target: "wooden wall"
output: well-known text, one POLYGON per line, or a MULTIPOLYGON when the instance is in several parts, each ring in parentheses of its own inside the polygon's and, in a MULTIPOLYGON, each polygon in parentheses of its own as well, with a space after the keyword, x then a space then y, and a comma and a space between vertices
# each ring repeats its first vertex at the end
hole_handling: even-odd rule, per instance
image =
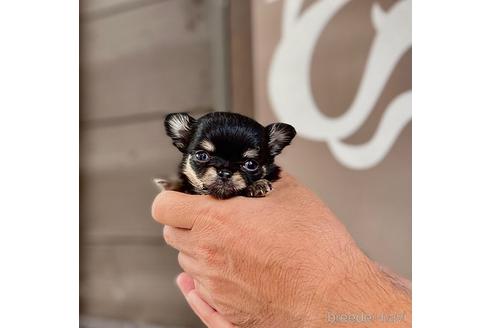
POLYGON ((156 192, 151 179, 156 176, 165 176, 175 172, 179 156, 163 133, 162 118, 165 113, 178 111, 203 112, 210 109, 217 100, 213 90, 217 86, 213 63, 214 26, 208 18, 211 10, 207 1, 185 0, 81 0, 81 114, 81 243, 80 284, 81 314, 85 315, 187 327, 203 327, 188 308, 174 283, 174 278, 180 271, 176 261, 177 253, 164 245, 161 226, 155 223, 150 216, 150 206, 156 192))

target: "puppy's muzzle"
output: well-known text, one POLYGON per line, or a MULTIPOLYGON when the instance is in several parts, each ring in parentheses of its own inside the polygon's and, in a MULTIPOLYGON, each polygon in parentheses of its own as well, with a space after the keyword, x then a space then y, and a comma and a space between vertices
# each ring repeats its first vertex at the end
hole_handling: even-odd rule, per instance
POLYGON ((230 170, 224 169, 218 169, 217 174, 218 176, 224 180, 225 180, 229 179, 232 175, 232 172, 230 170))

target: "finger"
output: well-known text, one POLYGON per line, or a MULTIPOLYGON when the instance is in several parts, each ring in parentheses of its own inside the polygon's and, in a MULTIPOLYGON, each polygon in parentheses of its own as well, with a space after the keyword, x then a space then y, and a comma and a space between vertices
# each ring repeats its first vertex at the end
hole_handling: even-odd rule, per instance
POLYGON ((191 290, 195 289, 194 279, 188 274, 184 272, 182 272, 177 276, 176 281, 177 284, 179 288, 185 297, 191 290))
MULTIPOLYGON (((215 310, 217 309, 216 303, 214 301, 211 294, 204 288, 202 283, 200 283, 200 279, 194 279, 194 281, 195 289, 202 300, 204 301, 211 307, 215 310)), ((196 278, 198 276, 196 276, 192 274, 192 276, 196 278)))
POLYGON ((194 244, 192 240, 192 235, 190 230, 181 228, 177 228, 167 225, 165 225, 163 229, 163 237, 166 243, 170 246, 180 251, 184 252, 188 254, 192 254, 192 250, 194 244))
POLYGON ((171 191, 163 191, 157 195, 152 205, 152 217, 161 224, 169 225, 175 227, 190 229, 192 228, 196 220, 204 214, 209 206, 210 198, 197 195, 191 195, 179 192, 171 191))
POLYGON ((182 273, 177 277, 176 281, 187 302, 195 313, 202 321, 209 328, 231 328, 236 327, 219 313, 216 311, 201 298, 197 292, 192 277, 186 273, 182 273))
POLYGON ((195 278, 194 281, 194 287, 197 291, 201 298, 213 308, 216 309, 213 299, 210 294, 203 286, 200 282, 200 276, 202 278, 203 268, 199 266, 197 261, 193 258, 181 252, 178 255, 178 262, 183 271, 191 276, 195 278))
POLYGON ((192 276, 196 277, 200 276, 200 266, 199 266, 197 261, 190 256, 182 252, 181 251, 178 255, 178 263, 179 265, 183 270, 184 271, 192 276))

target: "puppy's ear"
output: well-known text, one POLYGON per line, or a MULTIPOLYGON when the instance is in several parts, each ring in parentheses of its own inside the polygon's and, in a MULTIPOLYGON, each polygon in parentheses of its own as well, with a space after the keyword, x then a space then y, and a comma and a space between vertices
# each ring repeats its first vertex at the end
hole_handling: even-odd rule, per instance
POLYGON ((166 116, 164 122, 165 129, 167 134, 172 140, 174 145, 182 152, 184 152, 189 143, 194 131, 196 124, 196 120, 192 117, 186 113, 171 113, 166 116))
POLYGON ((273 156, 280 154, 283 148, 291 143, 296 134, 295 128, 288 124, 282 123, 274 123, 267 126, 266 127, 267 134, 268 138, 268 145, 270 153, 273 156))

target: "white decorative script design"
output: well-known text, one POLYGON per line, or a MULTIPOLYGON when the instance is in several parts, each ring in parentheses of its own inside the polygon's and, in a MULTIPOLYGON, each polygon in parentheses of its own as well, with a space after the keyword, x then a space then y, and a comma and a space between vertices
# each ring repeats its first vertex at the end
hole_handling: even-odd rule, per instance
POLYGON ((343 140, 356 132, 365 122, 375 105, 398 61, 411 46, 411 1, 407 0, 396 2, 386 13, 377 3, 372 6, 371 18, 376 31, 376 35, 371 46, 366 66, 355 97, 350 106, 341 117, 331 118, 323 114, 318 108, 311 91, 310 74, 311 61, 317 41, 324 28, 342 7, 351 0, 320 0, 307 8, 303 13, 299 15, 303 0, 285 0, 284 3, 281 39, 273 55, 268 78, 268 92, 273 109, 280 120, 294 125, 301 136, 314 140, 325 140, 337 160, 348 168, 355 169, 368 169, 381 162, 394 144, 401 131, 411 119, 411 90, 405 91, 394 98, 385 110, 374 135, 366 144, 354 145, 346 144, 343 140))

